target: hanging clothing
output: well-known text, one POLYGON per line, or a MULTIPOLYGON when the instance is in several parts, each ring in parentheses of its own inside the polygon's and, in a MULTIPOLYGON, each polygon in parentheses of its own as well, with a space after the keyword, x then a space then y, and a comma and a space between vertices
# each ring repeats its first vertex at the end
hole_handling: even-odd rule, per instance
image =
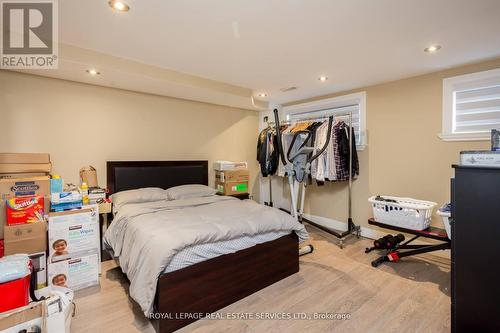
POLYGON ((337 174, 337 181, 342 181, 349 180, 349 171, 350 157, 349 135, 353 136, 352 137, 352 178, 356 179, 359 174, 359 163, 356 146, 356 140, 354 128, 349 128, 349 126, 341 121, 334 132, 337 142, 337 149, 335 158, 337 174))
MULTIPOLYGON (((324 152, 316 159, 312 162, 311 169, 311 176, 318 181, 322 182, 326 180, 334 180, 336 175, 334 160, 334 153, 333 148, 335 144, 330 138, 330 142, 324 152)), ((316 138, 314 146, 315 149, 314 154, 316 154, 325 144, 327 140, 328 130, 328 122, 324 122, 316 129, 316 138)))
POLYGON ((260 164, 261 172, 264 177, 275 174, 277 170, 278 166, 278 157, 279 159, 278 150, 275 130, 269 127, 262 131, 259 135, 257 145, 257 160, 260 164))

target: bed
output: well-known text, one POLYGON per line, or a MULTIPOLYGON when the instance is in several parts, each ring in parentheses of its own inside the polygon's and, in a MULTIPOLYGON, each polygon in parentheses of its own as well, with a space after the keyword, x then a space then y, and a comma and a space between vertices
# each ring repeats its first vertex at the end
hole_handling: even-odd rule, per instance
MULTIPOLYGON (((197 320, 202 316, 216 311, 299 271, 298 246, 298 236, 293 232, 269 241, 262 240, 257 244, 238 251, 220 255, 188 266, 184 265, 179 268, 163 270, 156 280, 156 289, 154 297, 154 318, 159 319, 159 331, 163 333, 172 332, 197 320)), ((107 162, 107 184, 110 194, 122 191, 150 187, 159 187, 166 189, 180 185, 193 184, 208 185, 208 161, 122 161, 118 162, 107 162)), ((239 205, 234 201, 231 205, 239 205)))

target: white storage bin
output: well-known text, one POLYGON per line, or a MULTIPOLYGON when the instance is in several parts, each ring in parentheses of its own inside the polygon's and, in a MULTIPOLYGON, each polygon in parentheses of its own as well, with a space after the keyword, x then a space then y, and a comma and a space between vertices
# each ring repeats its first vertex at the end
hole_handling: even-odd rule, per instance
POLYGON ((385 196, 381 198, 394 200, 397 202, 378 201, 375 196, 368 199, 372 205, 374 217, 376 221, 390 225, 415 230, 423 230, 428 228, 431 222, 432 214, 434 208, 437 204, 433 202, 401 197, 385 196))
POLYGON ((445 227, 446 232, 449 239, 451 240, 452 235, 451 234, 451 224, 450 226, 451 213, 449 212, 443 212, 439 210, 438 210, 437 214, 442 218, 442 221, 445 227))
POLYGON ((222 161, 215 161, 213 165, 214 170, 219 171, 224 171, 242 169, 248 169, 248 163, 246 162, 242 162, 222 161))

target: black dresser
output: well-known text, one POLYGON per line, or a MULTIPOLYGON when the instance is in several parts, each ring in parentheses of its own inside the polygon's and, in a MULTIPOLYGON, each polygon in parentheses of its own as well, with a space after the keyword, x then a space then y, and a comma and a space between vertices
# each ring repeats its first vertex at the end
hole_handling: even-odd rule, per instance
POLYGON ((500 168, 453 166, 455 170, 455 177, 452 181, 452 235, 451 302, 452 332, 460 333, 467 332, 500 332, 500 168))

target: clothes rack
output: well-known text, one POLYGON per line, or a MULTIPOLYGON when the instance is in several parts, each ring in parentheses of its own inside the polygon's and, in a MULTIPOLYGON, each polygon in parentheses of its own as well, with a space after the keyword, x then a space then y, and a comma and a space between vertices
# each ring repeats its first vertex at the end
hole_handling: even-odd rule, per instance
MULTIPOLYGON (((293 122, 316 121, 323 121, 332 116, 336 119, 347 117, 350 132, 348 137, 349 141, 349 167, 348 190, 348 212, 347 231, 339 232, 304 218, 303 213, 304 202, 306 187, 306 182, 302 182, 301 194, 301 205, 297 212, 300 221, 304 221, 334 236, 339 239, 339 244, 340 248, 344 247, 345 240, 354 234, 358 239, 360 236, 361 228, 354 223, 352 215, 352 193, 353 161, 353 149, 356 149, 352 133, 352 111, 341 112, 335 111, 330 112, 325 112, 319 116, 301 116, 305 113, 292 115, 285 121, 280 121, 280 125, 289 124, 293 122)), ((299 188, 297 186, 296 193, 296 197, 298 197, 299 188)), ((319 110, 314 112, 329 111, 327 110, 319 110)), ((268 122, 268 125, 275 124, 268 122)))

